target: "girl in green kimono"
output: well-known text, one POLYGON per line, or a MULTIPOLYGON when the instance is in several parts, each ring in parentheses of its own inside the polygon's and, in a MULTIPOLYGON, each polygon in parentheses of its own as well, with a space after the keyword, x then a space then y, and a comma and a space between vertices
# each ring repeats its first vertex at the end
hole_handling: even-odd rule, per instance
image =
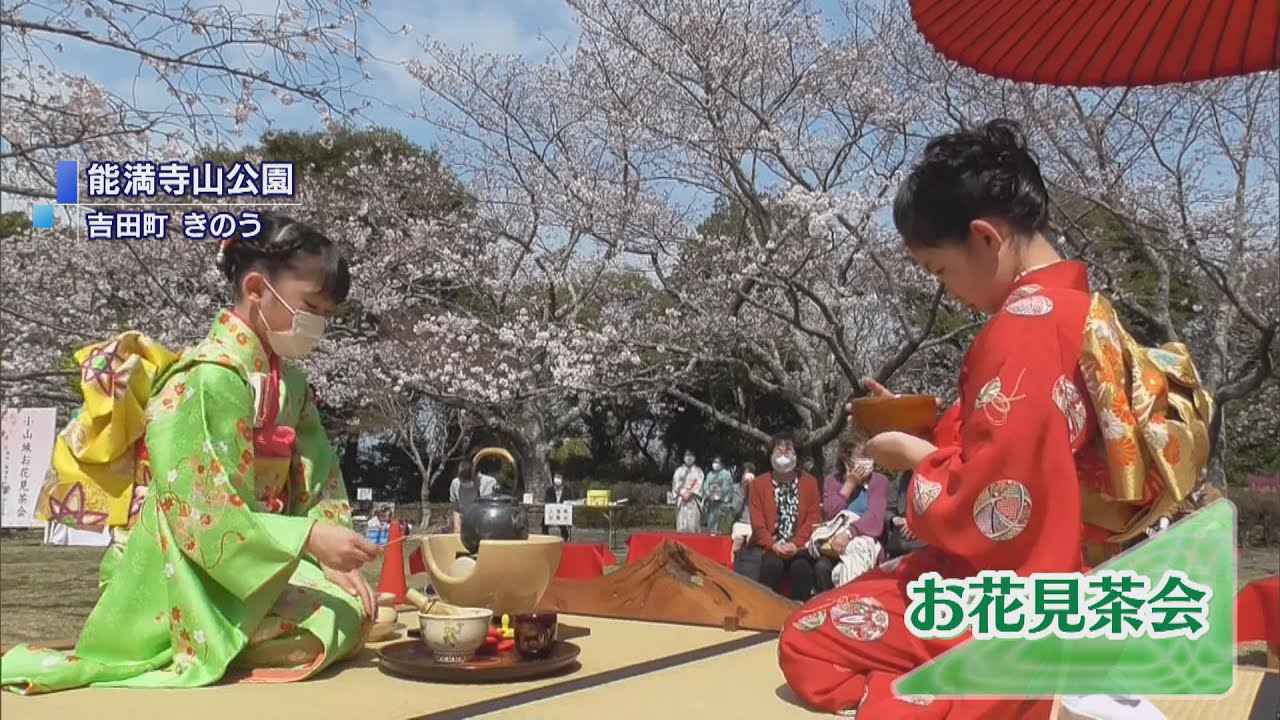
MULTIPOLYGON (((153 375, 143 418, 130 417, 121 409, 100 426, 80 414, 60 437, 74 454, 89 436, 106 439, 137 446, 137 484, 146 494, 122 549, 108 551, 101 573, 103 592, 71 653, 20 645, 0 659, 0 684, 18 692, 38 693, 85 686, 192 687, 215 683, 231 671, 243 680, 279 682, 303 679, 361 648, 375 608, 374 596, 358 569, 377 555, 378 548, 350 529, 350 511, 337 460, 324 431, 302 370, 282 358, 300 359, 313 349, 336 306, 345 300, 351 282, 347 264, 327 237, 286 217, 263 215, 261 232, 253 239, 223 242, 217 264, 231 284, 235 307, 219 312, 206 339, 174 359, 145 366, 153 375)), ((109 398, 135 391, 144 364, 118 340, 96 346, 86 357, 82 380, 108 378, 109 398)))

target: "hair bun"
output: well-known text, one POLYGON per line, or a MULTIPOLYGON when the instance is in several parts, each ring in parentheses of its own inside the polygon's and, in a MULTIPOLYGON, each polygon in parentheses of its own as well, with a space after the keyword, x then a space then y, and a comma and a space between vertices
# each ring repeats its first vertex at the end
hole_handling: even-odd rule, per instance
POLYGON ((1028 148, 1024 132, 1019 123, 1013 120, 1001 118, 990 121, 983 127, 983 132, 988 142, 1000 150, 1008 151, 1025 152, 1028 148))

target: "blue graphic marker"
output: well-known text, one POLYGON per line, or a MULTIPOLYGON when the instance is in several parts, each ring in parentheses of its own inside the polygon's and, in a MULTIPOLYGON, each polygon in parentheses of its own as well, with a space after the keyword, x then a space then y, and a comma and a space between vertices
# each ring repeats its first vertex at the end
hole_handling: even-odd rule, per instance
POLYGON ((76 160, 59 160, 56 167, 57 204, 78 204, 78 165, 76 160))
POLYGON ((52 229, 55 223, 54 208, 52 204, 34 204, 32 207, 32 227, 36 229, 52 229))

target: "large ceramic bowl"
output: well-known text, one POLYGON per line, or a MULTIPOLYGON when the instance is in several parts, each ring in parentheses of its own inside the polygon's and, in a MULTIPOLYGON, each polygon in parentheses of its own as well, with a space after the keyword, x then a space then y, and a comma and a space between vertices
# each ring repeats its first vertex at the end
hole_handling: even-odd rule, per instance
POLYGON ((462 663, 470 659, 485 641, 493 612, 487 608, 450 606, 437 602, 427 613, 419 612, 419 622, 422 640, 438 663, 462 663))
POLYGON ((899 431, 926 438, 931 436, 937 413, 937 400, 933 396, 921 395, 901 395, 894 397, 866 397, 857 399, 852 402, 852 414, 854 420, 868 436, 890 431, 899 431))
POLYGON ((496 615, 529 613, 534 610, 558 568, 564 541, 558 536, 531 534, 526 540, 481 540, 479 551, 472 564, 467 557, 460 562, 457 555, 464 551, 459 534, 426 535, 423 545, 434 588, 444 602, 454 605, 490 608, 496 615))

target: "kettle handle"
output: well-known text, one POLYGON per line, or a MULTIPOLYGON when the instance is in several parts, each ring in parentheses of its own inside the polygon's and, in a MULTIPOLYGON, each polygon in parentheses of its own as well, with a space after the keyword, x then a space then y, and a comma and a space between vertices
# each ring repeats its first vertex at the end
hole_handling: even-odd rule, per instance
POLYGON ((524 487, 523 468, 516 460, 512 453, 504 448, 498 447, 487 447, 476 452, 472 460, 473 467, 478 467, 479 462, 490 457, 497 457, 504 460, 511 465, 515 479, 515 485, 513 491, 513 500, 518 504, 523 502, 524 487))

